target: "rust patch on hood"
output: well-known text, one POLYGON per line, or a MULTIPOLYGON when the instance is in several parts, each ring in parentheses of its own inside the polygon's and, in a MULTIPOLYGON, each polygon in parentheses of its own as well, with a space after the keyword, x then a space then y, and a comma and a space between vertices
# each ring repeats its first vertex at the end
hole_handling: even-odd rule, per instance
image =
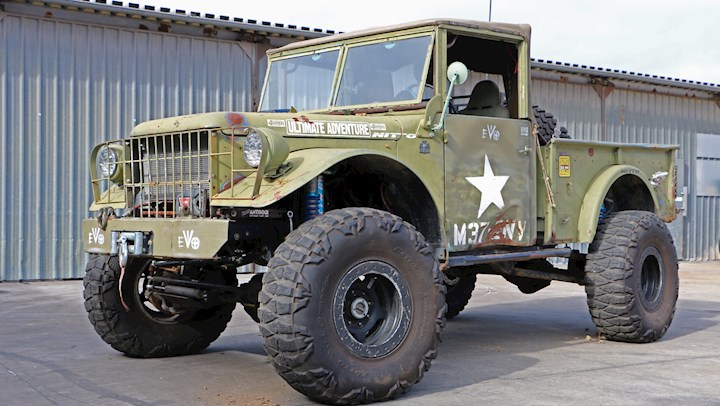
POLYGON ((248 126, 248 122, 244 114, 235 112, 228 112, 225 116, 227 122, 230 127, 244 127, 248 126))

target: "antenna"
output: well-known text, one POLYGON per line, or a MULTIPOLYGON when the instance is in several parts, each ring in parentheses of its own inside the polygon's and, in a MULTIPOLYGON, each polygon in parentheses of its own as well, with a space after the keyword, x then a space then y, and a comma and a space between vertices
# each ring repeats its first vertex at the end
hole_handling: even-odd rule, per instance
POLYGON ((491 19, 492 15, 492 0, 490 0, 489 3, 489 11, 488 20, 489 22, 493 20, 491 19))

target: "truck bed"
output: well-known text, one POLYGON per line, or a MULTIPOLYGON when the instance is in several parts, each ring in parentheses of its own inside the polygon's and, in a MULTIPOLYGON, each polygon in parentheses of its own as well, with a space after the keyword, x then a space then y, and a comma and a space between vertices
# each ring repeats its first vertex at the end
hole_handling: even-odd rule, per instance
POLYGON ((537 171, 538 227, 546 244, 573 242, 591 242, 594 237, 598 218, 608 211, 630 205, 640 205, 644 209, 655 212, 664 222, 671 222, 676 216, 674 205, 676 179, 675 156, 679 146, 665 146, 645 144, 626 144, 560 139, 554 139, 540 149, 537 171))

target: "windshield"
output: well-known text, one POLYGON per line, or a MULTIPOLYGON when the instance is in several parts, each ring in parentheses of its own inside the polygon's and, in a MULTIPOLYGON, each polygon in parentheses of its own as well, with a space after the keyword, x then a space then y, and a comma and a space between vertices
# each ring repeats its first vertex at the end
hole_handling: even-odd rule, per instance
POLYGON ((286 111, 294 107, 297 111, 310 110, 319 110, 337 107, 383 103, 393 104, 419 101, 420 93, 424 93, 423 99, 431 97, 427 93, 432 93, 432 87, 426 84, 426 67, 432 44, 432 35, 424 35, 415 37, 347 47, 337 89, 333 91, 334 79, 340 53, 339 49, 271 61, 270 69, 262 99, 260 111, 286 111))
POLYGON ((360 46, 349 48, 340 83, 335 105, 344 106, 386 102, 413 101, 418 98, 418 94, 424 87, 424 70, 431 40, 430 36, 419 37, 360 46))
POLYGON ((339 53, 338 49, 330 51, 272 61, 260 111, 266 111, 289 110, 292 106, 297 110, 313 110, 325 108, 330 104, 333 80, 339 53))

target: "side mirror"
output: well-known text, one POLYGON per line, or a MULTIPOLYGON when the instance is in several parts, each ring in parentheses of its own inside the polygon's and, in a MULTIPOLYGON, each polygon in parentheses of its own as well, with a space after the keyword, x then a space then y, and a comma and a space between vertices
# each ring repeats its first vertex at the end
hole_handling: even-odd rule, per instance
POLYGON ((467 79, 468 75, 468 70, 466 66, 462 62, 456 61, 449 65, 447 69, 447 79, 451 82, 451 86, 463 84, 467 79))
POLYGON ((444 123, 446 114, 452 95, 453 86, 463 84, 467 79, 469 73, 467 67, 461 62, 457 61, 450 64, 447 69, 447 77, 450 82, 440 120, 436 125, 431 128, 432 131, 436 131, 444 128, 444 123))

